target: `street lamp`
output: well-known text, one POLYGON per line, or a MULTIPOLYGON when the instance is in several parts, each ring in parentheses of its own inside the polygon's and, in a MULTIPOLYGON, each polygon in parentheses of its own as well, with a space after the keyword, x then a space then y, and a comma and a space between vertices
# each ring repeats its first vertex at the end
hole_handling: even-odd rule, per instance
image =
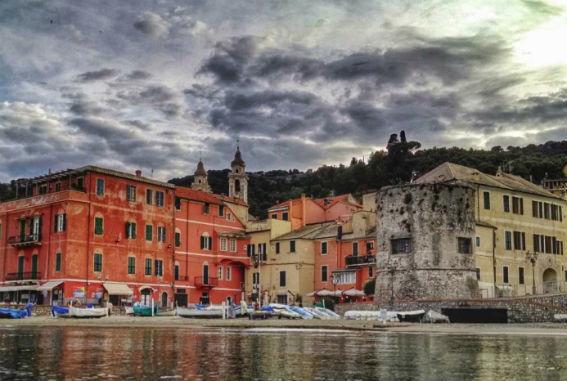
POLYGON ((532 295, 535 295, 536 293, 535 273, 535 265, 537 258, 537 253, 528 251, 526 254, 528 258, 532 265, 532 295))

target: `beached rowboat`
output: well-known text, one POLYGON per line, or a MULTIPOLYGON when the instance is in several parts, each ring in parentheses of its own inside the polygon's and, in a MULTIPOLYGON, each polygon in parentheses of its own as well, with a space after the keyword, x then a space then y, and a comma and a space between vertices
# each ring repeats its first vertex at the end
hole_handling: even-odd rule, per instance
POLYGON ((105 308, 80 308, 69 306, 69 317, 78 318, 99 318, 103 317, 108 316, 108 308, 104 307, 105 308))
POLYGON ((186 318, 222 318, 223 314, 223 310, 216 308, 207 308, 203 309, 195 308, 189 308, 177 307, 176 311, 176 315, 186 318))

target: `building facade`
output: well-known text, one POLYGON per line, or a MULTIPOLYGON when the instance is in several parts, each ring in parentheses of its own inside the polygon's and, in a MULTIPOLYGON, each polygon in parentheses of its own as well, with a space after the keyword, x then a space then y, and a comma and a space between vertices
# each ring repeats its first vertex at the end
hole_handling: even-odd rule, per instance
POLYGON ((464 183, 475 189, 475 237, 474 254, 480 292, 483 297, 516 296, 564 292, 567 288, 567 262, 564 252, 564 243, 567 235, 566 214, 567 203, 560 194, 555 194, 522 178, 500 171, 494 175, 485 174, 474 169, 450 163, 444 163, 415 181, 419 184, 464 183))

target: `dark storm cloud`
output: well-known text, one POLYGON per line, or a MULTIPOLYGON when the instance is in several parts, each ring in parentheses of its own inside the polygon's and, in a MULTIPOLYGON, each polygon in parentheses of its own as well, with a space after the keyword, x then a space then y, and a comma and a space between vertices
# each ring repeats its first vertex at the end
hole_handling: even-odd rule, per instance
MULTIPOLYGON (((137 88, 134 90, 126 90, 120 91, 115 95, 118 99, 134 106, 142 104, 150 105, 155 109, 161 112, 166 116, 170 118, 179 117, 182 113, 182 107, 180 104, 180 98, 181 94, 164 85, 150 85, 142 88, 137 88)), ((114 103, 114 101, 110 101, 110 103, 114 103)))
POLYGON ((206 60, 199 71, 199 73, 210 73, 214 75, 219 82, 229 84, 243 80, 244 70, 246 65, 252 58, 256 52, 258 39, 254 37, 247 36, 245 37, 233 38, 227 41, 217 43, 214 54, 206 60))
POLYGON ((131 72, 126 76, 126 79, 131 80, 143 80, 151 78, 152 76, 150 73, 142 70, 135 70, 131 72))
POLYGON ((81 82, 88 82, 101 80, 105 80, 114 77, 120 73, 116 69, 105 68, 95 71, 85 72, 77 76, 77 80, 81 82))
POLYGON ((71 105, 69 109, 73 114, 81 116, 92 115, 98 115, 100 114, 105 110, 95 102, 89 101, 82 99, 76 99, 71 105))

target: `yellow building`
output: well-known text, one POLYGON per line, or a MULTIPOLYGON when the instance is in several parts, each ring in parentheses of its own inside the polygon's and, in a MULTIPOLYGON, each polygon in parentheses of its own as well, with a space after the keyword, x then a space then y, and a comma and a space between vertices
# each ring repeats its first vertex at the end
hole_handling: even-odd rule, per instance
POLYGON ((472 186, 476 191, 475 217, 476 221, 476 237, 474 245, 474 252, 481 297, 508 296, 520 296, 532 294, 547 294, 567 291, 567 261, 563 246, 566 237, 567 223, 565 213, 567 209, 567 202, 559 196, 520 177, 499 171, 496 175, 489 175, 474 169, 451 163, 444 163, 416 180, 416 183, 460 182, 472 186))

